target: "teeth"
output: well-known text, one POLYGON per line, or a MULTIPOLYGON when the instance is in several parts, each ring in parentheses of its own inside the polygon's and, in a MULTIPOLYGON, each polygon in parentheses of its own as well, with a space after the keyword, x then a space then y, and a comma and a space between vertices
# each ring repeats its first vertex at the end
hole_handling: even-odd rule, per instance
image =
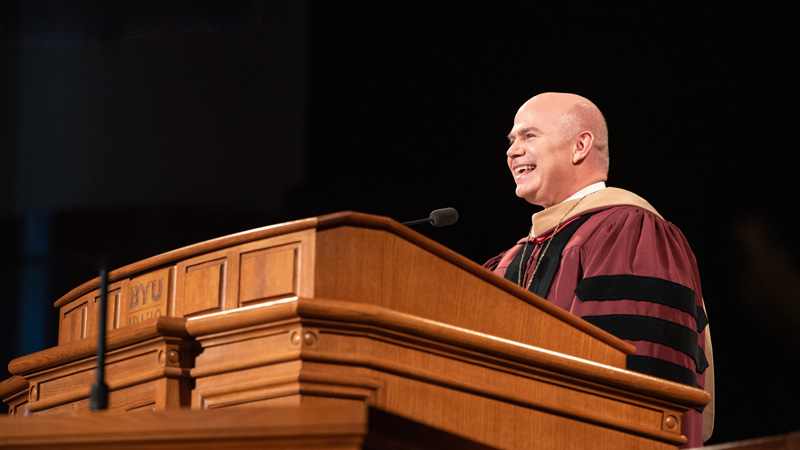
POLYGON ((515 173, 518 174, 522 173, 524 171, 529 170, 533 170, 535 169, 535 165, 522 165, 524 166, 520 166, 515 169, 515 173))

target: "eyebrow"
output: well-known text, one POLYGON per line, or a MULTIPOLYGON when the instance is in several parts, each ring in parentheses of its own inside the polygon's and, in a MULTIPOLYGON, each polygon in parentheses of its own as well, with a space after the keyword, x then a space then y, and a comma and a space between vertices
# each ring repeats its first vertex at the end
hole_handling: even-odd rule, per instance
POLYGON ((519 135, 527 133, 529 131, 533 131, 537 133, 541 133, 541 130, 540 130, 534 126, 530 126, 525 128, 510 132, 507 136, 507 140, 511 140, 514 135, 519 135))

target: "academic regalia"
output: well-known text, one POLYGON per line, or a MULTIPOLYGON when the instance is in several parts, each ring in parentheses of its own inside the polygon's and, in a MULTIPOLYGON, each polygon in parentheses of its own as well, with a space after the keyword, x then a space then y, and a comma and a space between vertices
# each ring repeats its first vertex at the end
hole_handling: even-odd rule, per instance
MULTIPOLYGON (((606 188, 580 198, 569 200, 534 214, 530 237, 523 238, 512 248, 487 262, 484 267, 523 286, 568 311, 634 345, 637 352, 627 357, 627 369, 701 388, 713 384, 713 370, 708 370, 710 363, 710 338, 696 259, 681 231, 663 218, 644 199, 622 189, 606 188), (542 261, 538 261, 542 252, 546 248, 542 261)), ((682 433, 688 438, 687 447, 701 446, 703 441, 703 416, 700 411, 688 411, 682 418, 682 433)), ((706 435, 710 436, 711 418, 706 417, 706 435)))

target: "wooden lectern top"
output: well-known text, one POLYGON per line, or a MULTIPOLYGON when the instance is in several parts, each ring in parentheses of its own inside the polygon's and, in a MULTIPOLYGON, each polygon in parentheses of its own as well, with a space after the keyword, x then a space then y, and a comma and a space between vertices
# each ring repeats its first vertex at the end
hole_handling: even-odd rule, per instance
MULTIPOLYGON (((163 316, 192 318, 228 312, 291 297, 324 298, 371 304, 573 356, 621 368, 625 368, 625 355, 635 352, 632 346, 485 269, 470 260, 389 218, 353 212, 342 212, 328 215, 260 228, 207 241, 158 255, 110 272, 107 329, 116 329, 151 318, 163 316)), ((94 279, 74 289, 54 303, 60 312, 59 345, 96 335, 99 279, 94 279)))
MULTIPOLYGON (((501 448, 579 448, 589 443, 599 449, 671 449, 686 441, 680 434, 681 412, 707 404, 709 395, 701 390, 625 370, 626 357, 635 348, 389 218, 351 212, 343 212, 257 229, 203 242, 147 259, 109 272, 105 369, 110 391, 109 408, 115 411, 150 411, 155 422, 177 410, 232 410, 218 416, 236 423, 239 408, 310 407, 314 418, 326 408, 361 407, 352 423, 364 428, 364 406, 483 445, 501 448)), ((0 396, 11 408, 11 416, 50 417, 88 410, 88 390, 94 378, 99 290, 98 278, 74 289, 54 303, 59 311, 59 346, 14 359, 8 366, 13 376, 0 384, 0 396)), ((127 419, 118 423, 121 436, 135 436, 139 421, 127 419)), ((165 433, 183 444, 190 441, 177 430, 165 433)), ((16 421, 0 421, 0 430, 17 428, 16 421)), ((182 414, 206 420, 217 415, 200 413, 182 414)), ((36 432, 20 429, 18 436, 24 441, 36 432)), ((96 437, 113 448, 115 436, 96 437)), ((33 443, 52 438, 50 434, 26 441, 33 443)), ((226 437, 238 442, 242 436, 230 432, 226 437)), ((288 424, 278 434, 291 431, 288 424)))

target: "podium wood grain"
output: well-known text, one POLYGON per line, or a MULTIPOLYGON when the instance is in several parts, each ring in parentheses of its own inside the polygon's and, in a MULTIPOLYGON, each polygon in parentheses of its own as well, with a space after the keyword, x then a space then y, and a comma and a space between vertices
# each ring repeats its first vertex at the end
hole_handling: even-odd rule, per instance
MULTIPOLYGON (((110 273, 106 379, 111 391, 108 413, 157 414, 184 409, 270 411, 277 408, 367 408, 477 444, 503 448, 567 448, 584 447, 616 449, 674 448, 685 440, 680 434, 681 413, 709 401, 704 391, 624 370, 625 358, 634 348, 388 218, 345 212, 253 230, 193 245, 123 267, 110 273)), ((59 346, 13 360, 8 367, 13 376, 0 385, 0 394, 14 416, 33 415, 37 417, 87 413, 89 388, 94 378, 97 319, 98 280, 88 281, 55 302, 60 317, 59 346)))

